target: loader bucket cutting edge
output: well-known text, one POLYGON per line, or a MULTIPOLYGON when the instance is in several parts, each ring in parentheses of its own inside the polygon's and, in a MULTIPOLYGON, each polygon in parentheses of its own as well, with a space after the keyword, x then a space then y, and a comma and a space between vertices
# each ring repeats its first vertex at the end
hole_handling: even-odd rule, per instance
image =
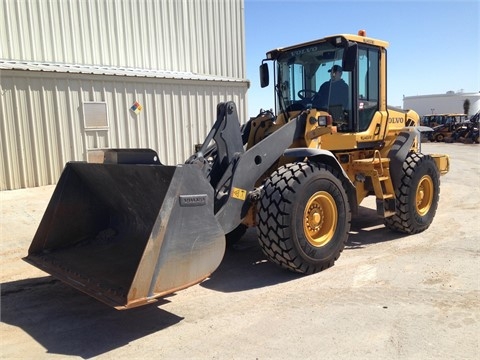
POLYGON ((124 309, 142 305, 153 301, 157 298, 202 281, 216 269, 222 260, 225 249, 224 233, 213 213, 213 189, 199 169, 193 165, 166 166, 162 165, 96 164, 69 162, 65 167, 24 260, 45 271, 62 281, 118 309, 124 309))

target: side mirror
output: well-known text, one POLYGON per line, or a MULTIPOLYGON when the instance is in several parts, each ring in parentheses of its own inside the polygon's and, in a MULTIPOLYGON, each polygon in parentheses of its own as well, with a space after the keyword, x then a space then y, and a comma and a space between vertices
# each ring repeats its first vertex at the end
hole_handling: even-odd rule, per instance
POLYGON ((260 66, 259 71, 260 69, 260 80, 261 88, 267 87, 269 84, 269 73, 268 64, 266 63, 262 63, 260 66))
POLYGON ((348 46, 345 49, 343 54, 342 65, 343 71, 352 71, 355 69, 356 65, 358 49, 358 44, 349 42, 348 46))

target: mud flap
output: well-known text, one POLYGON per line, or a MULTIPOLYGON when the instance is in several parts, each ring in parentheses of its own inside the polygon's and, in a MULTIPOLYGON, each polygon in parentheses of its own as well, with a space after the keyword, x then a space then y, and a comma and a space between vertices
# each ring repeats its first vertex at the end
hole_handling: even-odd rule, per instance
POLYGON ((126 164, 93 164, 73 162, 67 163, 29 249, 28 256, 23 259, 66 283, 118 309, 124 309, 142 305, 153 301, 157 298, 202 281, 216 269, 222 260, 225 249, 224 233, 213 213, 213 189, 201 171, 195 165, 179 165, 175 166, 126 164))

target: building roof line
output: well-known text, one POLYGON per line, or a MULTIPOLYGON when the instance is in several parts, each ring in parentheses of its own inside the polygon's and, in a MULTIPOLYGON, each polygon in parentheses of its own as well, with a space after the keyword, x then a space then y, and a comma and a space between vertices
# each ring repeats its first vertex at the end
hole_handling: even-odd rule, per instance
POLYGON ((177 79, 184 80, 204 80, 224 82, 248 82, 248 80, 244 79, 210 75, 198 74, 191 72, 187 72, 164 70, 148 69, 125 67, 120 67, 97 65, 86 65, 48 62, 9 60, 0 59, 0 70, 18 70, 44 72, 69 73, 75 74, 106 75, 148 78, 177 79))
POLYGON ((436 94, 414 95, 408 96, 404 96, 404 99, 420 98, 439 97, 444 97, 463 96, 479 96, 480 98, 480 92, 458 92, 454 93, 450 93, 436 94))

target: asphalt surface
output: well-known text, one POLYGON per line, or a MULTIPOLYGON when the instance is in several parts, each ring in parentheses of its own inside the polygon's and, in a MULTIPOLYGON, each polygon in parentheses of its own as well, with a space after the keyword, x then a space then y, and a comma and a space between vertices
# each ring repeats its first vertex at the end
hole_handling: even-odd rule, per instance
POLYGON ((301 276, 280 269, 266 260, 257 244, 254 231, 250 231, 234 249, 228 250, 219 268, 203 283, 178 292, 151 305, 126 311, 117 311, 67 286, 45 273, 22 261, 55 186, 0 192, 1 321, 0 326, 0 359, 72 359, 76 358, 119 359, 480 359, 480 276, 479 246, 480 145, 425 143, 423 153, 448 153, 451 159, 451 171, 442 177, 439 208, 432 225, 424 233, 408 236, 386 230, 381 219, 377 218, 373 198, 362 203, 360 215, 354 219, 348 245, 333 268, 310 276, 301 276))

